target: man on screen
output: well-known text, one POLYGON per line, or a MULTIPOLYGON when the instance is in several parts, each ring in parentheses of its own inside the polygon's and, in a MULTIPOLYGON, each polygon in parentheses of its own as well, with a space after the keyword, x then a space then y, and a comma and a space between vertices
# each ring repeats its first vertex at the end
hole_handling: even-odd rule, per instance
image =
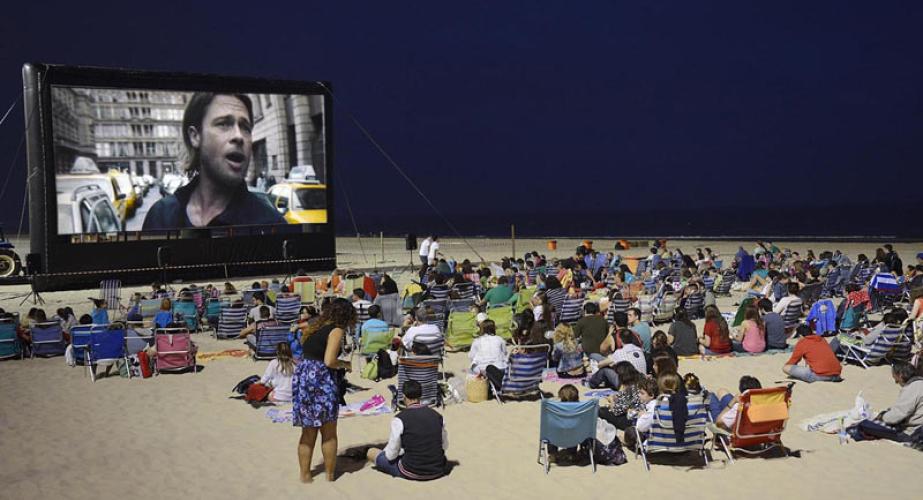
POLYGON ((182 133, 189 159, 185 171, 191 179, 189 183, 154 204, 147 214, 142 230, 161 230, 213 226, 284 224, 286 220, 264 198, 248 191, 245 180, 252 153, 252 103, 247 95, 231 94, 196 93, 191 98, 184 112, 182 133))

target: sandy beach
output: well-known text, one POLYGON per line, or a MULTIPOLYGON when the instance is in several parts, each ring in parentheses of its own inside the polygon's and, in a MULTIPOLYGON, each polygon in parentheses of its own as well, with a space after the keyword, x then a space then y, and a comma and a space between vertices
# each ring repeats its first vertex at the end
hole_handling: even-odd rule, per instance
MULTIPOLYGON (((315 484, 299 484, 296 451, 299 430, 288 423, 272 423, 265 408, 256 409, 229 397, 233 386, 248 375, 262 374, 268 361, 224 357, 203 363, 201 372, 130 380, 114 376, 92 383, 81 367, 70 368, 59 358, 0 361, 0 498, 425 498, 593 498, 609 494, 680 498, 711 498, 719 495, 743 498, 865 498, 887 494, 897 498, 916 498, 921 483, 917 475, 923 454, 886 441, 840 444, 836 436, 799 430, 797 423, 810 416, 850 408, 860 390, 876 412, 890 405, 899 393, 887 367, 844 367, 842 383, 797 384, 794 389, 791 418, 782 442, 799 456, 769 459, 741 459, 731 464, 716 450, 710 467, 654 466, 650 473, 629 453, 629 463, 616 467, 557 467, 547 477, 537 462, 539 402, 453 404, 442 410, 449 435, 448 459, 456 465, 448 477, 425 484, 393 479, 352 457, 357 449, 387 441, 391 415, 349 417, 339 420, 339 478, 331 484, 323 480, 319 445, 314 457, 315 484)), ((708 389, 736 389, 740 375, 754 375, 767 387, 786 378, 781 370, 787 354, 680 361, 679 373, 695 372, 708 389)), ((340 267, 398 269, 410 261, 402 240, 386 239, 383 253, 381 241, 340 238, 338 248, 340 267)), ((876 243, 776 243, 803 253, 838 248, 854 260, 858 252, 873 256, 876 243)), ((79 315, 90 310, 86 298, 97 291, 43 292, 49 316, 61 305, 71 305, 79 315)), ((387 385, 397 379, 374 383, 353 373, 349 381, 367 390, 347 395, 347 402, 358 402, 378 393, 391 400, 387 385)), ((547 252, 544 240, 516 240, 516 254, 532 250, 558 257, 568 256, 580 240, 559 240, 557 252, 547 252)), ((510 240, 471 239, 470 244, 488 261, 512 252, 510 240)), ((687 252, 706 245, 730 259, 740 244, 751 251, 753 242, 670 242, 687 252)), ((216 340, 207 333, 193 335, 201 353, 244 348, 241 340, 216 340)), ((31 304, 12 296, 29 290, 24 286, 0 287, 0 307, 25 314, 31 304)), ((441 245, 444 255, 479 260, 465 243, 447 238, 441 245)), ((446 360, 446 371, 463 374, 468 353, 451 353, 446 360)), ((907 265, 923 244, 894 244, 907 265)), ((722 311, 735 311, 740 295, 718 299, 722 311)), ((395 274, 401 287, 410 279, 411 273, 399 269, 395 274)), ((621 253, 626 256, 647 255, 647 248, 635 248, 621 253)), ((595 247, 608 252, 615 241, 594 241, 595 247)), ((559 383, 542 383, 542 389, 556 394, 559 383)), ((123 297, 149 288, 126 287, 123 297)), ((236 285, 248 285, 254 278, 232 279, 236 285)))

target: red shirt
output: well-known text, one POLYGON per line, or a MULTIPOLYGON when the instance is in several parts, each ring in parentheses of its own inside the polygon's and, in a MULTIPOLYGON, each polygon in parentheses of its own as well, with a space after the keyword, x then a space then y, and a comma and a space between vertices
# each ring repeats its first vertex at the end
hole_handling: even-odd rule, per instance
POLYGON ((842 368, 841 364, 827 342, 823 337, 816 335, 809 335, 799 340, 796 345, 793 354, 785 365, 796 365, 803 357, 810 368, 816 375, 823 376, 840 376, 842 368))
POLYGON ((721 343, 720 336, 720 327, 716 321, 709 321, 705 323, 704 331, 704 335, 710 339, 707 349, 715 353, 721 354, 731 352, 731 342, 729 337, 724 343, 721 343))

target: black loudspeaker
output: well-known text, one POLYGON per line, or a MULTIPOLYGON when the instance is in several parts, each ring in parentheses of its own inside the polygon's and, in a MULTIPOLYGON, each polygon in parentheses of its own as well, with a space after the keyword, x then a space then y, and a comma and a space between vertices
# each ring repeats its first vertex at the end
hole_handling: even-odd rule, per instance
POLYGON ((284 240, 282 246, 282 254, 283 260, 290 260, 295 258, 295 241, 289 240, 284 240))
POLYGON ((412 233, 406 235, 405 242, 405 249, 408 251, 416 250, 418 248, 416 236, 412 233))
POLYGON ((31 275, 42 274, 42 265, 41 254, 35 253, 30 253, 26 255, 26 274, 31 275))
POLYGON ((158 267, 163 268, 169 266, 172 262, 172 255, 170 247, 158 247, 157 252, 157 263, 158 267))

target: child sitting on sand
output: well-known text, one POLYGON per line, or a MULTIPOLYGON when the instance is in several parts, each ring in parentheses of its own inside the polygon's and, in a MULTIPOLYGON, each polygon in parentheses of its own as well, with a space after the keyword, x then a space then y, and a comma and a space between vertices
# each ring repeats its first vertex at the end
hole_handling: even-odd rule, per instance
POLYGON ((291 349, 288 343, 281 342, 276 345, 277 353, 276 358, 271 361, 267 367, 260 381, 261 384, 271 387, 273 391, 268 395, 268 400, 274 403, 290 403, 292 400, 292 378, 294 371, 294 363, 291 349))
POLYGON ((561 324, 556 327, 553 334, 554 348, 552 355, 552 361, 557 365, 556 370, 559 377, 568 378, 584 377, 585 373, 582 346, 576 341, 573 330, 569 325, 561 324))
POLYGON ((619 383, 619 389, 607 399, 611 406, 599 408, 599 417, 608 422, 620 430, 624 430, 633 424, 633 419, 629 415, 633 415, 645 408, 639 397, 639 384, 644 377, 635 368, 632 364, 626 361, 620 361, 614 367, 619 383))

